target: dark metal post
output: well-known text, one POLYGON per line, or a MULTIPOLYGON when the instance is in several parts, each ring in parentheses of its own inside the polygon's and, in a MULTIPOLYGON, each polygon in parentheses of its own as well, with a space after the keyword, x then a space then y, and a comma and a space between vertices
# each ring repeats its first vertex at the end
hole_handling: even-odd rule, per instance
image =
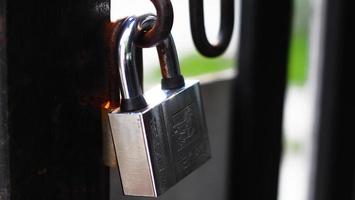
POLYGON ((229 194, 230 199, 251 200, 277 200, 278 179, 282 142, 282 124, 284 96, 286 81, 286 74, 291 22, 292 1, 288 0, 272 1, 274 2, 259 0, 243 0, 241 10, 242 14, 241 25, 241 33, 239 54, 238 61, 238 75, 234 83, 232 103, 233 108, 231 126, 231 145, 230 190, 229 194))
POLYGON ((355 72, 353 51, 354 47, 354 25, 354 14, 350 1, 338 1, 326 0, 326 14, 325 35, 323 55, 323 68, 321 86, 319 122, 319 126, 317 134, 317 150, 315 172, 315 185, 313 199, 318 200, 335 200, 339 199, 346 200, 354 199, 354 191, 355 185, 354 181, 355 173, 355 148, 353 136, 355 131, 354 122, 355 105, 354 84, 355 86, 354 77, 355 72))
POLYGON ((88 0, 68 1, 63 0, 45 1, 12 1, 0 0, 0 109, 0 199, 8 200, 10 194, 12 199, 60 199, 71 200, 108 199, 108 171, 102 163, 101 145, 101 138, 100 105, 104 99, 105 78, 102 40, 103 36, 104 23, 109 22, 109 0, 88 0), (6 43, 7 53, 3 51, 6 43), (8 184, 11 179, 11 190, 8 184), (8 157, 10 167, 8 172, 8 157), (7 7, 3 6, 6 1, 7 7))
POLYGON ((6 52, 6 4, 5 0, 0 0, 0 200, 9 200, 10 198, 9 166, 9 137, 7 129, 7 75, 6 52))

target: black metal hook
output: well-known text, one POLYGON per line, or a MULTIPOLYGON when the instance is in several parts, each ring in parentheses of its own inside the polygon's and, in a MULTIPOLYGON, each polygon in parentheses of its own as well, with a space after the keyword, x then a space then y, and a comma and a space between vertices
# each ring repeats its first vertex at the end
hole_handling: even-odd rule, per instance
POLYGON ((234 0, 221 0, 221 16, 220 27, 217 44, 212 44, 208 41, 205 28, 204 19, 203 0, 189 0, 190 14, 190 21, 193 40, 198 51, 203 55, 210 57, 215 57, 221 55, 227 48, 230 42, 232 36, 234 24, 234 0))
POLYGON ((154 46, 168 37, 171 31, 173 23, 174 16, 172 4, 171 4, 170 0, 151 0, 155 7, 157 14, 157 20, 153 28, 152 28, 144 33, 141 37, 137 38, 136 42, 137 46, 144 48, 150 47, 154 46))

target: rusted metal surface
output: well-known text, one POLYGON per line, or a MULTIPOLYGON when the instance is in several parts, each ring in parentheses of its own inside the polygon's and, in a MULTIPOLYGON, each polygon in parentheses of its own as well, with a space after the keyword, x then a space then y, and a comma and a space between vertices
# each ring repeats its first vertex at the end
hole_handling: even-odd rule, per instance
POLYGON ((119 77, 119 73, 117 68, 116 49, 117 44, 116 43, 116 38, 117 32, 122 21, 121 20, 113 23, 107 21, 104 25, 104 34, 103 36, 105 55, 104 63, 106 68, 105 72, 105 81, 107 86, 108 86, 105 90, 105 97, 102 107, 104 107, 108 102, 109 108, 119 107, 120 98, 119 91, 119 83, 120 85, 119 77))
POLYGON ((151 0, 155 7, 156 8, 157 18, 158 19, 153 28, 152 28, 144 33, 143 37, 139 37, 137 41, 136 42, 138 46, 143 47, 150 47, 155 46, 155 45, 168 37, 171 31, 173 23, 174 17, 173 8, 171 3, 170 0, 151 0))

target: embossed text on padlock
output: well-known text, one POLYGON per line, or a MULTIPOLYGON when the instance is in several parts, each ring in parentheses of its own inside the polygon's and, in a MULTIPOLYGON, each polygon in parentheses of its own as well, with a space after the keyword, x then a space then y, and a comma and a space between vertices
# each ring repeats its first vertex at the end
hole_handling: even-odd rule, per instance
POLYGON ((162 85, 156 87, 140 96, 142 92, 138 84, 130 84, 138 80, 137 75, 134 71, 134 56, 134 44, 133 40, 138 21, 136 17, 128 17, 122 24, 122 31, 118 36, 119 43, 118 52, 119 64, 122 86, 122 100, 132 104, 109 113, 109 117, 124 193, 127 195, 156 197, 163 193, 183 178, 195 170, 210 158, 210 150, 200 90, 198 81, 184 80, 180 72, 175 47, 171 36, 157 46, 163 76, 162 85), (130 98, 140 99, 138 103, 134 103, 130 98))

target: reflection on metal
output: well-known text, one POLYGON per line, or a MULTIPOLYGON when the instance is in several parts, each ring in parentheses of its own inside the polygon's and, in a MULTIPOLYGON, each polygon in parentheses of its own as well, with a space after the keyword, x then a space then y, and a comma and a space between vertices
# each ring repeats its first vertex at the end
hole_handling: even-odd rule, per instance
POLYGON ((136 51, 134 44, 134 38, 136 31, 138 20, 134 17, 127 17, 122 23, 120 27, 120 31, 117 36, 118 40, 118 51, 117 49, 118 57, 118 63, 117 63, 119 71, 121 82, 121 89, 122 95, 124 99, 129 99, 134 98, 138 96, 141 96, 143 92, 140 85, 139 81, 138 74, 136 67, 136 62, 135 55, 136 51))
POLYGON ((101 109, 101 120, 102 128, 103 152, 103 161, 105 165, 112 168, 116 168, 117 166, 117 162, 113 142, 111 130, 108 117, 108 113, 111 111, 110 108, 109 102, 107 102, 105 106, 101 109))

